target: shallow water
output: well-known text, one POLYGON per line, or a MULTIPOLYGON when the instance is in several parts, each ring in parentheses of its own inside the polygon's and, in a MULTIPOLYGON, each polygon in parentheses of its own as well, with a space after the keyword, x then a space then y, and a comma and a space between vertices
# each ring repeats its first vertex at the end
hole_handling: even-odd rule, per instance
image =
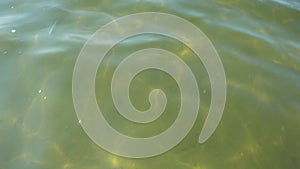
POLYGON ((31 0, 22 2, 5 0, 0 2, 0 150, 0 169, 71 168, 131 169, 176 168, 180 169, 261 168, 265 169, 300 168, 300 132, 300 39, 300 3, 295 0, 253 1, 230 0, 226 2, 219 0, 201 2, 180 0, 172 1, 155 0, 137 1, 103 1, 97 3, 93 1, 37 1, 31 0), (129 159, 116 156, 105 151, 92 142, 78 123, 72 100, 72 75, 76 59, 84 43, 97 29, 116 18, 134 13, 148 11, 170 13, 186 19, 194 24, 206 34, 215 46, 223 63, 227 80, 227 102, 221 123, 211 138, 203 144, 197 144, 198 137, 209 108, 211 91, 208 76, 201 62, 194 59, 194 54, 185 46, 180 43, 162 36, 148 35, 133 37, 122 42, 112 49, 105 61, 98 69, 96 84, 96 93, 99 105, 103 107, 105 117, 114 128, 125 134, 138 137, 146 137, 157 134, 168 128, 176 117, 180 101, 178 88, 172 78, 163 73, 152 70, 146 71, 135 78, 131 87, 132 102, 138 109, 145 110, 148 106, 147 97, 150 90, 157 87, 163 88, 168 97, 168 103, 165 114, 157 121, 146 125, 139 125, 125 121, 116 111, 111 100, 109 81, 115 68, 122 58, 136 50, 151 47, 158 47, 172 51, 182 57, 196 73, 201 93, 201 106, 196 124, 186 138, 173 149, 161 155, 145 159, 129 159))

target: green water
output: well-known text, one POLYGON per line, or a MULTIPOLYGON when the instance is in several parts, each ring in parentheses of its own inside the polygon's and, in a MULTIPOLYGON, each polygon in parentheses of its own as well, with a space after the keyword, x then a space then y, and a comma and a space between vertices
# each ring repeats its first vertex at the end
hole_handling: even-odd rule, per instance
POLYGON ((17 1, 1 0, 0 5, 0 169, 83 169, 168 169, 233 169, 237 168, 246 169, 293 169, 300 168, 300 44, 300 4, 297 0, 257 1, 222 0, 204 1, 165 1, 161 0, 129 1, 60 1, 56 0, 50 1, 17 1), (196 124, 184 140, 170 151, 155 157, 144 159, 129 159, 116 156, 105 151, 92 142, 78 123, 72 100, 72 75, 76 59, 84 43, 97 29, 116 18, 134 13, 147 11, 171 13, 190 21, 203 31, 213 43, 223 63, 227 79, 227 102, 221 123, 211 138, 203 144, 197 144, 198 137, 209 108, 211 91, 208 76, 202 64, 188 48, 179 42, 158 35, 142 35, 125 40, 113 48, 108 54, 103 64, 99 67, 96 80, 96 92, 98 103, 102 108, 106 119, 113 127, 122 133, 137 137, 148 137, 162 132, 172 124, 177 115, 180 102, 178 88, 174 80, 164 73, 153 70, 146 71, 138 75, 132 82, 130 94, 133 103, 139 110, 145 110, 150 106, 146 99, 152 88, 162 88, 168 96, 168 104, 165 112, 159 120, 146 125, 131 123, 120 116, 114 108, 110 94, 110 82, 112 73, 120 61, 129 54, 137 50, 149 47, 159 47, 173 52, 185 60, 197 76, 201 98, 201 106, 196 124))

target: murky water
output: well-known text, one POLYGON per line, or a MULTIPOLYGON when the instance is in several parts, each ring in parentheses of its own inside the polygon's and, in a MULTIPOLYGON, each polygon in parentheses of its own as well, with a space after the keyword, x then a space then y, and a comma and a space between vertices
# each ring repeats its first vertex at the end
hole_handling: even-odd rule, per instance
POLYGON ((173 1, 154 0, 138 1, 43 1, 18 1, 2 0, 0 4, 0 135, 0 169, 33 169, 48 168, 79 169, 83 168, 92 169, 149 169, 158 168, 189 169, 254 168, 291 169, 300 168, 300 103, 300 4, 297 0, 251 1, 232 0, 228 1, 215 0, 202 2, 181 0, 173 1), (137 36, 124 41, 113 48, 103 64, 99 66, 96 82, 96 92, 99 105, 103 107, 106 118, 113 127, 124 134, 141 137, 147 137, 161 132, 169 127, 176 117, 180 102, 178 88, 174 80, 164 73, 153 70, 145 71, 135 78, 131 87, 132 102, 138 109, 145 110, 148 106, 147 98, 150 90, 158 87, 162 88, 168 96, 168 103, 165 114, 157 121, 146 125, 131 123, 123 119, 114 108, 110 94, 110 82, 113 71, 122 58, 137 50, 149 47, 158 47, 172 51, 184 59, 196 73, 201 93, 201 107, 196 124, 186 138, 177 146, 170 151, 159 156, 145 159, 131 159, 119 157, 104 151, 91 141, 82 129, 77 119, 72 100, 72 74, 77 56, 85 42, 97 29, 116 18, 134 13, 148 11, 170 13, 188 20, 201 29, 210 39, 217 50, 224 65, 228 87, 227 103, 221 123, 212 137, 204 144, 197 144, 198 137, 209 108, 211 91, 208 76, 201 62, 194 59, 194 54, 183 44, 165 37, 154 35, 137 36))

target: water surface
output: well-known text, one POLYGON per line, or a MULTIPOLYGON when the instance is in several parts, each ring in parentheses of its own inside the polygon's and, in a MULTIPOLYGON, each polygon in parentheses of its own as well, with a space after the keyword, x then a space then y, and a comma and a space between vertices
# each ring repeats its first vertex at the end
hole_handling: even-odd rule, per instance
POLYGON ((202 2, 181 0, 171 1, 156 0, 134 1, 57 1, 39 1, 35 0, 21 1, 2 0, 0 4, 0 150, 0 169, 42 169, 46 168, 79 169, 145 169, 162 168, 185 169, 207 169, 236 168, 251 169, 255 168, 270 169, 291 169, 300 168, 300 135, 299 131, 300 125, 300 3, 295 0, 273 0, 246 1, 234 0, 227 1, 215 0, 202 2), (97 29, 116 18, 134 13, 151 11, 174 14, 193 23, 207 35, 217 50, 223 63, 227 79, 227 102, 221 123, 212 137, 204 144, 197 144, 198 137, 209 108, 211 91, 208 76, 202 64, 188 48, 179 42, 162 36, 148 35, 133 37, 122 42, 112 49, 98 71, 96 81, 96 92, 99 105, 103 107, 106 118, 113 127, 124 134, 139 137, 146 137, 160 133, 169 127, 176 117, 180 102, 178 88, 174 80, 164 73, 153 70, 143 72, 133 80, 130 93, 133 104, 139 109, 144 110, 148 108, 147 96, 150 90, 159 87, 164 90, 168 98, 168 103, 165 114, 158 120, 150 124, 140 125, 127 121, 120 116, 114 108, 110 94, 110 82, 113 71, 123 58, 134 51, 149 47, 159 47, 173 52, 185 60, 197 76, 201 98, 201 106, 196 124, 186 138, 172 150, 159 156, 146 159, 129 159, 116 156, 103 150, 91 141, 82 129, 77 119, 72 100, 72 74, 77 56, 85 42, 97 29))

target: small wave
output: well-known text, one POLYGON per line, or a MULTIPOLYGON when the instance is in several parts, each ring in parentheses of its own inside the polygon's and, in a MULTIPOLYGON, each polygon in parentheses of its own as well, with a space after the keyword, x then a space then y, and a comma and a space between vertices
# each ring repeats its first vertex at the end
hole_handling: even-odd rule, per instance
POLYGON ((271 0, 273 1, 283 5, 290 8, 294 9, 298 11, 300 11, 300 2, 294 1, 280 0, 271 0))

